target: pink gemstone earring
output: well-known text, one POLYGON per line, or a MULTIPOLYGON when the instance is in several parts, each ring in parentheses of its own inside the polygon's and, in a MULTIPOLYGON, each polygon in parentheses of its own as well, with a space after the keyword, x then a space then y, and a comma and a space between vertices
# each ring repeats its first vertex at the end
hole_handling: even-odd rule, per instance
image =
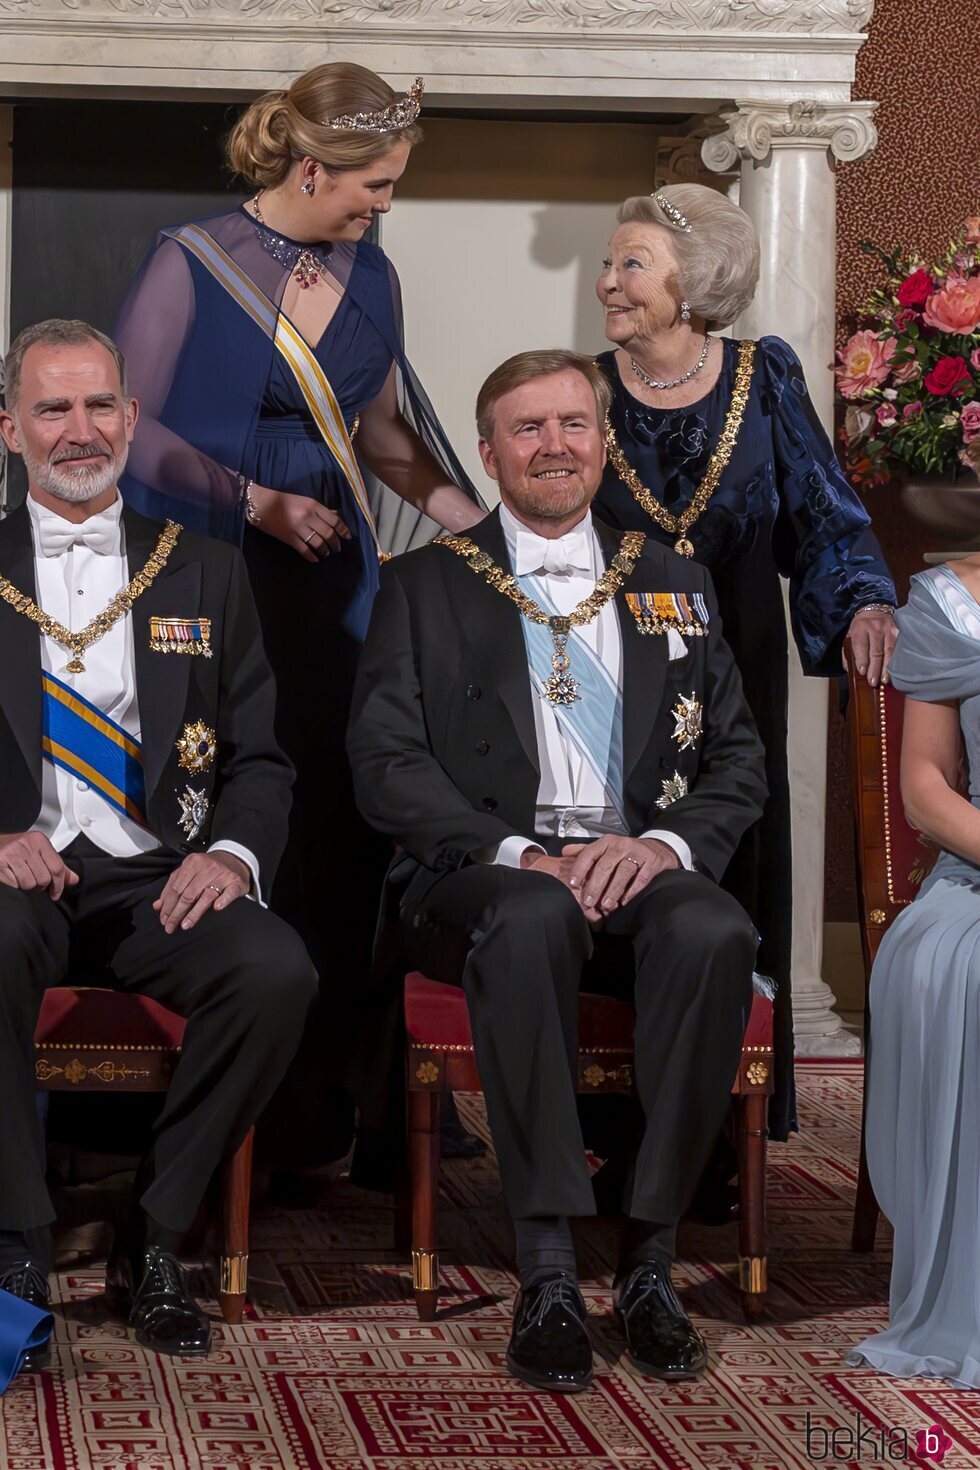
POLYGON ((309 197, 314 194, 315 185, 312 179, 307 179, 301 186, 301 192, 302 192, 309 197))

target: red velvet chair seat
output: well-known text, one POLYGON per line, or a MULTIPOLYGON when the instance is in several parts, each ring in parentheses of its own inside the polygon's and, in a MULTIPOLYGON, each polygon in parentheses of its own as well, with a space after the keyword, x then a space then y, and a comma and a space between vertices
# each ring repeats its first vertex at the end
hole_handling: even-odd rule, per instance
POLYGON ((35 1034, 36 1044, 43 1045, 144 1047, 177 1050, 181 1047, 186 1021, 149 997, 99 989, 77 989, 57 987, 46 990, 35 1034))

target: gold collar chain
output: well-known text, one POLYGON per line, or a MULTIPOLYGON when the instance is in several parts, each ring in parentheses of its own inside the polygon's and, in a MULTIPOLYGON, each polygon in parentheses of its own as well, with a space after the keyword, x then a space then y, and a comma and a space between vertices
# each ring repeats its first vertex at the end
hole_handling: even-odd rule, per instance
POLYGON ((86 649, 101 640, 121 618, 128 614, 137 598, 148 588, 165 565, 182 530, 181 524, 168 520, 154 550, 141 570, 134 576, 126 587, 116 594, 106 607, 79 632, 72 633, 4 578, 0 576, 0 598, 37 625, 42 633, 74 655, 64 670, 72 674, 86 672, 82 656, 86 649))
POLYGON ((483 576, 490 586, 511 600, 529 621, 549 627, 555 648, 552 660, 552 674, 544 686, 544 694, 554 705, 568 705, 581 698, 578 682, 569 674, 570 661, 566 646, 572 627, 586 625, 594 619, 631 573, 646 539, 644 532, 631 531, 623 534, 618 551, 596 583, 593 591, 566 616, 551 615, 522 590, 515 576, 497 565, 490 555, 469 538, 445 534, 436 538, 433 544, 445 546, 465 559, 471 570, 483 576))
POLYGON ((742 424, 750 390, 756 345, 754 341, 744 340, 740 343, 734 387, 722 432, 717 446, 710 459, 705 473, 690 503, 681 515, 675 516, 664 507, 643 484, 621 449, 608 416, 605 425, 605 444, 609 460, 636 500, 658 525, 678 538, 673 549, 682 556, 693 557, 694 545, 686 533, 701 516, 717 487, 734 450, 742 424))

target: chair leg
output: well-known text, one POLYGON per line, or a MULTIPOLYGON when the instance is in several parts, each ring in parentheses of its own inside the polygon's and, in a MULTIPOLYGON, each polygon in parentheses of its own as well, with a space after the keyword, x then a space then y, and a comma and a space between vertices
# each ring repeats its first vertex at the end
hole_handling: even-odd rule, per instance
POLYGON ((763 1311, 767 1286, 765 1168, 766 1155, 768 1095, 762 1093, 747 1093, 737 1098, 737 1129, 739 1164, 739 1285, 745 1318, 750 1323, 758 1320, 763 1311))
POLYGON ((414 1296, 419 1318, 423 1323, 435 1320, 438 1301, 437 1203, 438 1199, 440 1156, 439 1111, 440 1095, 438 1091, 409 1091, 409 1133, 412 1209, 412 1272, 414 1296))
POLYGON ((250 1130, 243 1142, 223 1167, 221 1183, 222 1217, 222 1253, 220 1261, 219 1303, 224 1321, 230 1325, 240 1324, 243 1319, 247 1290, 249 1247, 249 1218, 254 1130, 250 1130))
POLYGON ((853 1251, 865 1253, 873 1251, 875 1244, 877 1224, 880 1211, 871 1181, 867 1162, 864 1127, 862 1126, 859 1169, 852 1226, 852 1234, 851 1243, 853 1251))

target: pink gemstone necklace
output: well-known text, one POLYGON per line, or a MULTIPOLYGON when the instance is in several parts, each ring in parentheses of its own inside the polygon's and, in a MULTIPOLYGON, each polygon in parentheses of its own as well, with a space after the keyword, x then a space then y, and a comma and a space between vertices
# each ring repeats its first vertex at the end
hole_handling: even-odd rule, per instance
MULTIPOLYGON (((272 230, 263 217, 259 204, 259 194, 252 199, 256 222, 263 227, 258 233, 263 245, 277 262, 289 269, 302 289, 306 289, 316 284, 327 269, 323 255, 310 246, 303 246, 287 239, 272 230)), ((329 252, 330 247, 319 247, 329 252)))

